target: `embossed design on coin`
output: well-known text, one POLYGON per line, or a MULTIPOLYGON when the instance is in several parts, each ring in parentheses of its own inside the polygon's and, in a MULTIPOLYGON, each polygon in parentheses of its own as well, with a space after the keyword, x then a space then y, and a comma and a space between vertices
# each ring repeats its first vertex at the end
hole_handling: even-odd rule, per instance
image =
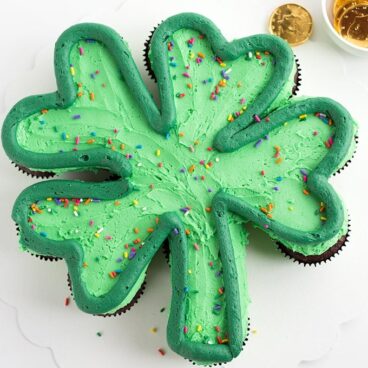
POLYGON ((297 46, 304 43, 309 39, 312 32, 312 26, 313 22, 310 13, 306 9, 299 5, 295 4, 285 4, 275 9, 271 15, 269 22, 269 32, 280 37, 287 41, 292 46, 297 46))
POLYGON ((340 20, 339 25, 339 29, 342 36, 348 40, 348 41, 361 47, 368 47, 368 4, 361 4, 354 7, 347 9, 343 14, 340 20))

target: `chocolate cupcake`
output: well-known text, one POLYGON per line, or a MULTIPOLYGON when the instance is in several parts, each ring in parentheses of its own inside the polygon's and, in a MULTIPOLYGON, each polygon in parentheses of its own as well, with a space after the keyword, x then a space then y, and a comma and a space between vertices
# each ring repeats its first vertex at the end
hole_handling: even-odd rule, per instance
MULTIPOLYGON (((157 83, 157 79, 151 65, 150 56, 150 51, 151 41, 155 31, 159 26, 160 22, 150 33, 147 39, 144 44, 143 55, 144 65, 147 72, 150 77, 157 83)), ((295 73, 293 78, 294 84, 291 89, 290 98, 297 95, 301 85, 302 80, 301 75, 301 69, 299 60, 294 54, 295 58, 295 73)))
POLYGON ((355 150, 356 123, 342 105, 328 98, 290 97, 300 84, 300 69, 290 48, 282 39, 268 35, 256 35, 228 42, 211 21, 197 14, 181 14, 170 18, 158 26, 146 46, 146 62, 156 78, 161 103, 159 108, 144 84, 125 42, 111 28, 93 24, 79 24, 66 31, 56 43, 55 64, 58 93, 21 100, 12 110, 5 121, 2 138, 5 150, 13 161, 27 168, 56 172, 106 168, 119 175, 116 181, 88 182, 73 180, 52 180, 36 184, 23 191, 14 205, 13 218, 19 225, 21 248, 32 253, 62 258, 66 261, 76 303, 82 311, 96 315, 110 315, 129 308, 141 293, 148 266, 163 244, 169 241, 172 294, 167 336, 170 347, 185 358, 200 364, 216 364, 228 362, 240 354, 247 336, 249 294, 244 262, 248 237, 243 224, 250 222, 282 245, 284 252, 304 263, 320 262, 337 253, 345 243, 348 230, 347 210, 327 179, 350 160, 355 150))
MULTIPOLYGON (((146 286, 146 280, 144 280, 144 281, 136 293, 131 299, 131 300, 125 302, 126 304, 122 307, 119 308, 115 311, 110 312, 101 314, 96 314, 96 316, 107 317, 114 317, 119 316, 122 314, 124 314, 130 310, 134 305, 138 303, 139 300, 144 293, 146 286)), ((73 295, 73 291, 70 276, 68 273, 67 279, 67 283, 70 290, 72 297, 73 295)))

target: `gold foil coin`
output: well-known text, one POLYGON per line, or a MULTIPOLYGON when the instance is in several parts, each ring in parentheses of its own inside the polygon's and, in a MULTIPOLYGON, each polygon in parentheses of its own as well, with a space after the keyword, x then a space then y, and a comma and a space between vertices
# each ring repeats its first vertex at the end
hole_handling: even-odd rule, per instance
POLYGON ((333 10, 333 16, 336 17, 339 10, 340 9, 344 7, 345 9, 349 8, 353 5, 355 5, 366 2, 368 0, 353 0, 355 1, 349 0, 336 0, 334 1, 333 10))
POLYGON ((308 40, 312 32, 312 26, 313 22, 310 13, 306 9, 299 5, 290 3, 291 4, 285 4, 275 9, 271 15, 269 22, 269 32, 280 37, 287 41, 292 46, 296 46, 302 44, 308 40))
POLYGON ((367 3, 367 0, 364 1, 360 0, 351 0, 345 1, 337 0, 334 4, 334 28, 339 32, 340 32, 339 27, 340 20, 343 15, 348 9, 353 8, 360 4, 361 3, 367 3), (336 7, 336 4, 341 5, 338 7, 336 7))
POLYGON ((358 46, 368 48, 368 4, 361 4, 350 8, 345 11, 340 19, 338 26, 340 31, 341 35, 345 38, 350 42, 358 46))

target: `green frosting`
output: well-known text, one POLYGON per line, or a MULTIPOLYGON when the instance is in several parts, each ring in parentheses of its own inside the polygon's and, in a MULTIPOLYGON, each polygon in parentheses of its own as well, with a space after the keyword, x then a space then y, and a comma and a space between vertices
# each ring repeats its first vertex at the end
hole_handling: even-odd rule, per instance
POLYGON ((352 155, 355 126, 348 112, 339 104, 324 98, 288 101, 294 83, 295 65, 292 53, 284 42, 270 36, 260 35, 227 43, 212 23, 199 15, 185 14, 169 18, 154 33, 150 55, 151 64, 157 78, 161 101, 161 112, 157 109, 139 77, 126 46, 119 36, 106 27, 88 24, 76 26, 65 32, 57 43, 55 63, 59 89, 57 94, 21 101, 9 114, 3 129, 3 144, 12 160, 34 169, 56 171, 107 168, 123 177, 119 181, 103 183, 85 183, 74 181, 52 181, 35 185, 22 193, 14 207, 13 217, 21 228, 21 243, 24 249, 65 258, 71 278, 76 302, 82 310, 91 313, 110 313, 129 303, 143 282, 148 264, 164 240, 169 237, 170 242, 173 294, 168 327, 168 342, 173 349, 183 356, 204 363, 229 361, 240 353, 247 329, 249 299, 244 262, 248 240, 244 225, 248 220, 291 249, 305 255, 322 254, 347 232, 347 218, 341 202, 326 180, 352 155))
POLYGON ((77 87, 77 97, 75 101, 69 108, 61 110, 51 109, 44 113, 40 111, 28 117, 20 123, 17 129, 17 140, 24 149, 39 153, 50 153, 77 150, 88 150, 97 146, 121 151, 120 143, 125 142, 125 130, 135 130, 135 135, 143 134, 147 136, 147 122, 141 110, 137 105, 132 96, 126 83, 122 82, 119 71, 113 58, 106 48, 101 43, 81 41, 74 45, 70 55, 70 72, 77 87), (140 127, 136 122, 141 122, 140 127))
MULTIPOLYGON (((62 110, 51 109, 43 112, 39 111, 20 122, 17 128, 17 141, 23 149, 39 153, 51 153, 75 150, 88 150, 96 146, 121 150, 121 144, 132 152, 135 148, 134 143, 139 142, 152 145, 152 133, 147 131, 147 122, 141 110, 135 102, 126 83, 122 82, 117 66, 111 55, 101 43, 81 41, 74 46, 70 56, 71 73, 77 88, 77 99, 69 108, 62 110), (126 133, 136 135, 132 146, 127 146, 128 141, 126 133)), ((177 135, 179 129, 187 130, 179 143, 189 148, 198 140, 211 146, 215 133, 226 125, 230 119, 236 119, 236 113, 242 113, 264 88, 269 81, 274 69, 274 58, 269 54, 259 53, 261 58, 257 59, 255 54, 250 57, 246 56, 223 65, 213 60, 215 56, 207 39, 199 39, 199 33, 192 30, 179 30, 174 33, 173 41, 176 45, 170 54, 172 61, 168 61, 174 86, 175 95, 185 92, 186 98, 177 98, 175 105, 178 112, 177 120, 183 122, 175 130, 177 135), (221 71, 228 71, 231 79, 227 84, 229 88, 220 88, 221 105, 210 99, 210 95, 220 81, 225 79, 221 76, 221 71), (197 40, 194 48, 188 48, 187 42, 191 37, 197 40), (190 123, 197 120, 201 121, 196 130, 190 128, 190 123), (197 52, 205 56, 199 63, 197 52), (191 78, 182 76, 186 71, 191 78), (222 107, 227 105, 227 111, 222 107), (186 70, 187 65, 192 67, 186 70)), ((294 87, 295 64, 287 82, 269 110, 286 102, 289 98, 294 87)), ((178 145, 176 141, 168 148, 175 157, 177 153, 178 145)), ((66 169, 55 169, 56 173, 66 169)))

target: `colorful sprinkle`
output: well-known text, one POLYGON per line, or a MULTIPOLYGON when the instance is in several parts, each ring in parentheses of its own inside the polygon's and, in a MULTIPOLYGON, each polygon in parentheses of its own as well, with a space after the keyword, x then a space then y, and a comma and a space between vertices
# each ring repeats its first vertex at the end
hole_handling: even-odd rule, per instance
POLYGON ((189 213, 190 209, 189 207, 184 207, 179 210, 185 214, 183 215, 187 215, 189 213))
POLYGON ((227 70, 223 70, 221 71, 221 75, 225 80, 229 80, 230 78, 229 74, 233 71, 232 70, 231 68, 227 70))
POLYGON ((195 40, 194 38, 190 38, 187 42, 188 47, 191 48, 193 47, 195 40))
POLYGON ((283 160, 281 157, 278 157, 275 161, 276 164, 281 164, 283 160))
POLYGON ((168 49, 168 51, 172 51, 173 47, 174 47, 174 43, 171 41, 169 41, 167 45, 168 49))
POLYGON ((109 277, 113 279, 115 279, 117 277, 117 273, 114 271, 112 271, 108 273, 109 277))
POLYGON ((262 141, 262 139, 259 139, 254 145, 255 148, 257 148, 261 145, 262 141))
POLYGON ((172 232, 173 232, 174 235, 179 235, 179 229, 178 228, 174 228, 172 232))
POLYGON ((331 148, 334 142, 333 137, 330 137, 325 143, 326 148, 329 148, 327 149, 331 148))
POLYGON ((165 356, 166 353, 164 349, 160 348, 159 347, 158 352, 159 352, 161 356, 165 356))
POLYGON ((256 114, 253 115, 253 120, 258 123, 261 122, 261 118, 256 114))
POLYGON ((130 260, 133 259, 136 255, 136 250, 135 248, 131 248, 130 252, 128 256, 129 261, 130 260))
POLYGON ((316 113, 315 114, 316 118, 317 117, 326 124, 328 125, 332 125, 332 120, 328 118, 326 114, 318 112, 316 113))

